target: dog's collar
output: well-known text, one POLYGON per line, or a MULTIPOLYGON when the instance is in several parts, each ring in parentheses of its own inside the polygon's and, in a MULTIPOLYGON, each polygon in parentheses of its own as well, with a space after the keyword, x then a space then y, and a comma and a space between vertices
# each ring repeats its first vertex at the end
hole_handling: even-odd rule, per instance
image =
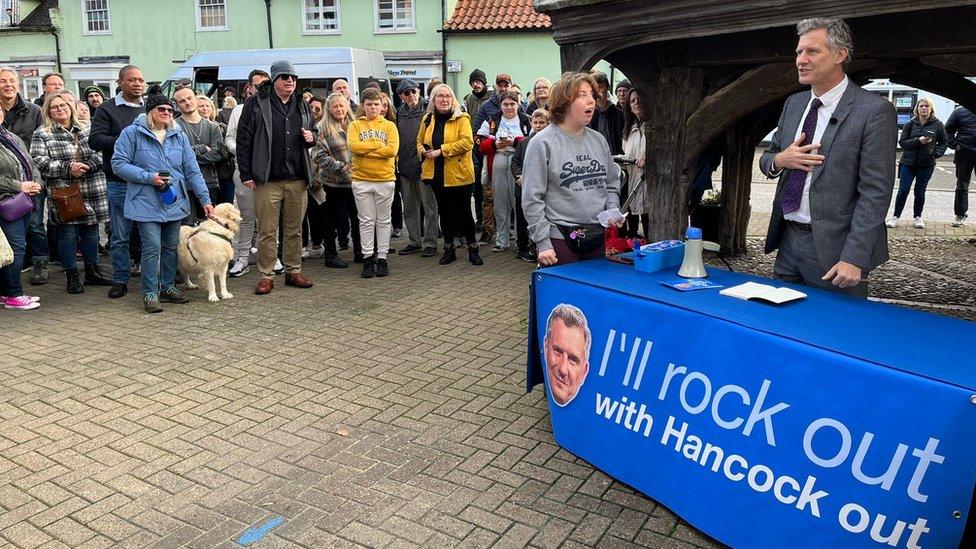
POLYGON ((222 222, 220 219, 215 216, 211 214, 207 215, 207 217, 210 220, 220 225, 225 228, 225 229, 230 230, 230 225, 227 223, 222 222))

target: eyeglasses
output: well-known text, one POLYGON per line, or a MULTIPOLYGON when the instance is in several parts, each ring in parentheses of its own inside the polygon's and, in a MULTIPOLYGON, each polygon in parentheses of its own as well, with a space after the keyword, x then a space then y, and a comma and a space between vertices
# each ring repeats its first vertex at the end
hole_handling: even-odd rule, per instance
POLYGON ((279 76, 279 80, 280 79, 288 81, 298 81, 298 77, 294 75, 283 75, 279 76))
POLYGON ((172 114, 174 110, 170 107, 166 106, 156 106, 155 110, 160 113, 172 114))
POLYGON ((49 109, 50 111, 61 110, 70 110, 70 107, 66 104, 54 104, 56 105, 51 105, 49 109))
POLYGON ((408 95, 414 95, 420 92, 416 89, 411 89, 406 90, 401 94, 408 95))

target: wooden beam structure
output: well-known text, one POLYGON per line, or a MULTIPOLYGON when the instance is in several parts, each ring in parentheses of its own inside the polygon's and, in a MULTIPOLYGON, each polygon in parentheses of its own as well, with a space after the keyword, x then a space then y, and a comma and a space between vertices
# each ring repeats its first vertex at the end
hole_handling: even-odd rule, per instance
POLYGON ((700 155, 717 139, 724 143, 722 245, 727 252, 743 253, 750 209, 748 202, 756 145, 774 126, 784 98, 801 89, 794 65, 797 21, 810 17, 843 17, 851 27, 854 39, 854 60, 847 74, 860 85, 872 78, 883 78, 943 95, 976 111, 976 84, 966 78, 976 75, 976 34, 971 27, 976 18, 976 0, 934 0, 923 4, 913 0, 810 0, 806 1, 718 0, 535 0, 535 8, 551 17, 564 70, 586 70, 603 58, 622 70, 642 94, 647 112, 647 164, 644 175, 648 186, 646 210, 651 213, 650 239, 678 238, 687 224, 687 196, 692 172, 700 155))

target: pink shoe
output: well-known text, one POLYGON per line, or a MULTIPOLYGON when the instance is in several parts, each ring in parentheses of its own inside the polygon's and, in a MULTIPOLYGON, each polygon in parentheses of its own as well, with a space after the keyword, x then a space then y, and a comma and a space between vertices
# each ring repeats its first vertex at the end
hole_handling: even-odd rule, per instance
POLYGON ((6 309, 27 310, 35 309, 40 306, 39 301, 40 300, 32 301, 29 296, 20 296, 16 297, 6 297, 3 301, 4 306, 6 309))
MULTIPOLYGON (((37 296, 30 296, 26 294, 25 293, 22 297, 29 299, 32 302, 39 302, 39 297, 37 296)), ((2 295, 0 295, 0 303, 3 303, 9 297, 2 295)))

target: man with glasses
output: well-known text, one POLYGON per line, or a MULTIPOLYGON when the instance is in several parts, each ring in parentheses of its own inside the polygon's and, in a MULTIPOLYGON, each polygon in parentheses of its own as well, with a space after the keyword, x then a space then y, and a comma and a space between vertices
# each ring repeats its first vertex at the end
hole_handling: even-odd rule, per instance
POLYGON ((315 144, 313 118, 308 104, 295 94, 298 82, 297 71, 289 61, 280 60, 271 66, 271 80, 260 85, 256 95, 247 100, 242 111, 236 138, 237 160, 242 184, 254 190, 258 227, 258 266, 262 276, 255 290, 258 295, 268 294, 273 290, 274 268, 278 250, 278 217, 283 216, 282 239, 282 262, 285 268, 285 285, 309 289, 313 283, 301 273, 302 226, 307 206, 307 189, 312 183, 312 170, 308 149, 315 144))
POLYGON ((133 231, 133 222, 123 216, 127 184, 113 172, 111 162, 116 142, 123 129, 132 124, 139 115, 145 112, 143 97, 145 82, 140 69, 133 65, 128 65, 119 70, 118 94, 111 100, 106 101, 93 113, 89 143, 94 150, 101 151, 105 160, 102 167, 107 180, 111 232, 110 239, 110 252, 113 268, 113 284, 108 293, 109 298, 120 298, 127 293, 127 284, 131 275, 138 275, 141 256, 141 241, 137 231, 133 231))
POLYGON ((399 83, 396 90, 402 102, 397 112, 396 123, 400 140, 398 155, 398 176, 400 180, 403 200, 403 214, 411 242, 399 251, 400 256, 421 252, 422 257, 431 257, 437 254, 438 218, 436 199, 430 186, 421 181, 421 163, 417 151, 416 141, 421 121, 426 109, 426 103, 420 96, 418 84, 412 80, 406 79, 399 83), (423 229, 422 231, 421 206, 423 210, 423 229))

